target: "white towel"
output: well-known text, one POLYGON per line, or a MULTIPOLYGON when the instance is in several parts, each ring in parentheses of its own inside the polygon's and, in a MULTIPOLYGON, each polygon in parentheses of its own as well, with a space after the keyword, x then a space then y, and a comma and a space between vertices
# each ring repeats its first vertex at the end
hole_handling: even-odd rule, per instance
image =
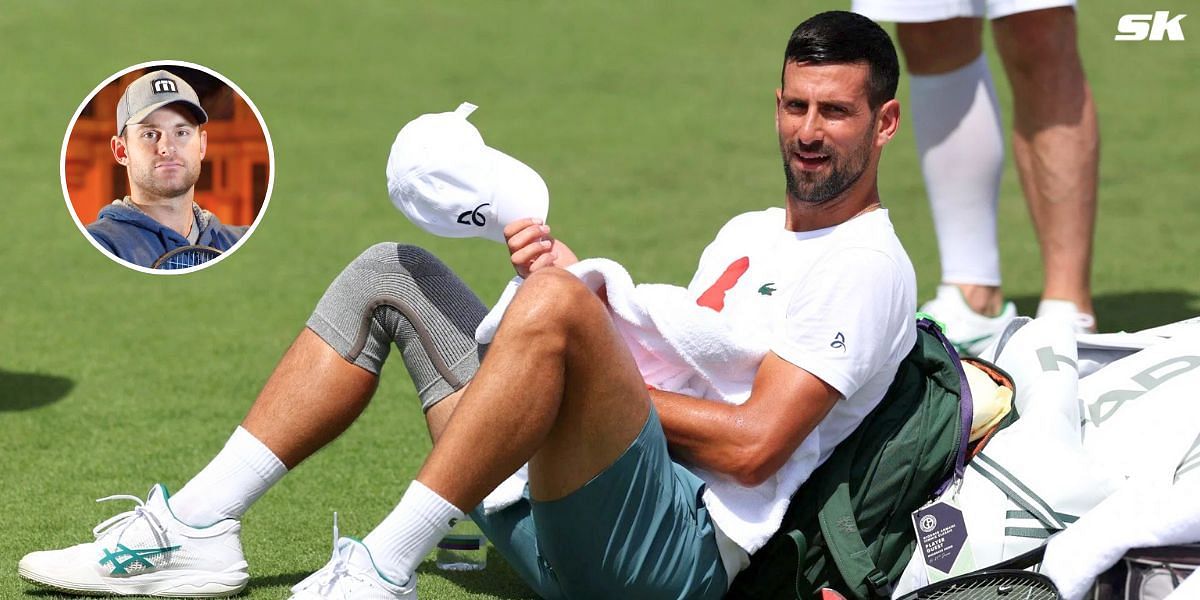
MULTIPOLYGON (((604 286, 609 308, 617 328, 629 347, 646 383, 662 390, 739 404, 748 398, 758 366, 768 351, 767 340, 749 339, 743 332, 737 336, 720 313, 696 304, 695 299, 685 287, 660 284, 634 285, 628 272, 616 262, 600 257, 579 262, 567 268, 594 292, 604 286)), ((476 340, 482 344, 491 343, 507 308, 523 280, 517 278, 510 282, 495 305, 476 330, 476 340)), ((519 499, 525 482, 523 469, 501 485, 484 500, 484 511, 489 513, 509 505, 519 499)))
MULTIPOLYGON (((627 271, 619 264, 608 259, 594 258, 576 263, 567 269, 594 291, 604 285, 609 307, 619 330, 629 346, 646 382, 660 389, 739 404, 747 398, 758 366, 768 349, 766 340, 747 339, 746 335, 736 335, 718 312, 699 306, 686 288, 671 285, 651 284, 634 285, 627 271)), ((479 343, 490 343, 521 281, 515 279, 475 332, 479 343)))
MULTIPOLYGON (((1182 481, 1175 484, 1162 480, 1131 479, 1120 489, 1066 530, 1049 541, 1041 571, 1051 578, 1067 600, 1080 600, 1091 587, 1095 578, 1115 563, 1130 549, 1185 543, 1200 542, 1200 481, 1182 481)), ((1197 585, 1189 581, 1187 585, 1192 588, 1197 585)))

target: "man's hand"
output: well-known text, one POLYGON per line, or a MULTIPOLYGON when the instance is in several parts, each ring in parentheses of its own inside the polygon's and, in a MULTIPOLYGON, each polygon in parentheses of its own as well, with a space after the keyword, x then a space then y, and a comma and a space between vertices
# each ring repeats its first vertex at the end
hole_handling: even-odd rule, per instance
POLYGON ((538 219, 521 219, 508 224, 503 231, 510 254, 511 262, 518 275, 524 278, 544 267, 553 266, 562 268, 578 262, 578 258, 566 245, 550 236, 550 228, 538 219))

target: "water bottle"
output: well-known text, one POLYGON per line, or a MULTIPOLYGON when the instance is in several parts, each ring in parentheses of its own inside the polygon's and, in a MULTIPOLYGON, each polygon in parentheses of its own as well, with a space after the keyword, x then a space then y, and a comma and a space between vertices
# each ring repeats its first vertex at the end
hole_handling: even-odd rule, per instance
POLYGON ((487 540, 477 525, 469 518, 464 518, 459 520, 446 536, 438 543, 436 554, 436 566, 442 570, 455 571, 475 571, 482 570, 486 567, 487 555, 487 540))

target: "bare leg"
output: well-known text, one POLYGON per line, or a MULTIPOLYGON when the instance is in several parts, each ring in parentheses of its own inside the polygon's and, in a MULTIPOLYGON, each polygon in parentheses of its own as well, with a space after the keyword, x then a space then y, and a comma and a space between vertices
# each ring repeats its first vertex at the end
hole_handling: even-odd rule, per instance
POLYGON ((982 20, 978 18, 956 18, 947 20, 925 23, 897 23, 897 36, 909 73, 916 75, 932 75, 944 73, 963 67, 978 57, 982 51, 982 20))
POLYGON ((453 418, 435 435, 437 442, 416 479, 465 512, 475 507, 494 487, 529 460, 531 495, 540 500, 558 499, 574 491, 614 462, 637 436, 649 415, 649 398, 635 364, 600 300, 572 275, 558 269, 546 269, 531 276, 514 299, 478 373, 453 409, 444 400, 437 412, 453 410, 453 418))
POLYGON ((1064 7, 1017 14, 993 21, 994 36, 1014 93, 1014 153, 1023 189, 1041 247, 1044 270, 1043 298, 1073 301, 1081 312, 1094 314, 1090 286, 1090 274, 1097 195, 1099 137, 1095 107, 1077 49, 1075 12, 1072 8, 1064 7))
POLYGON ((473 338, 474 329, 487 311, 465 284, 434 256, 421 248, 384 242, 368 248, 331 283, 310 320, 274 371, 242 425, 291 468, 344 432, 364 410, 376 388, 379 374, 393 344, 398 348, 424 406, 429 406, 470 378, 478 365, 477 348, 473 338))
POLYGON ((290 469, 343 433, 367 406, 377 385, 378 377, 366 370, 348 362, 310 329, 305 328, 295 340, 271 375, 241 425, 264 444, 290 469))
POLYGON ((238 518, 290 469, 343 433, 362 412, 375 391, 379 374, 394 344, 399 349, 423 406, 428 407, 463 385, 478 368, 478 349, 472 333, 487 310, 459 278, 427 251, 410 246, 384 243, 368 248, 331 283, 308 322, 276 367, 242 424, 214 459, 171 499, 178 515, 186 521, 205 525, 226 518, 238 518))
POLYGON ((432 441, 436 444, 447 426, 458 403, 468 388, 469 385, 446 397, 428 410, 426 413, 426 422, 432 441))
MULTIPOLYGON (((983 118, 988 129, 994 129, 995 148, 987 152, 977 147, 981 141, 969 131, 961 131, 953 138, 949 132, 959 127, 955 120, 965 118, 966 112, 947 114, 935 112, 943 109, 925 105, 924 99, 916 99, 917 85, 914 79, 914 122, 919 136, 938 138, 933 140, 918 139, 919 145, 927 149, 922 156, 934 145, 946 145, 940 151, 922 159, 929 196, 943 257, 943 282, 956 285, 960 290, 967 305, 976 312, 985 315, 997 315, 1003 307, 1003 294, 999 285, 986 285, 973 281, 962 281, 947 272, 947 253, 964 252, 977 261, 988 255, 995 262, 996 248, 987 246, 985 239, 994 241, 994 231, 968 240, 975 248, 953 248, 951 241, 964 236, 948 230, 963 227, 957 221, 961 214, 950 214, 948 209, 992 211, 1003 161, 1003 147, 998 116, 992 124, 985 112, 976 118, 983 118), (962 161, 963 144, 983 156, 972 156, 977 162, 965 170, 957 163, 962 161), (948 210, 937 210, 939 205, 948 210)), ((947 74, 962 69, 982 55, 982 20, 978 18, 957 18, 937 22, 897 24, 897 36, 909 71, 912 75, 925 78, 947 74)), ((972 81, 965 90, 955 89, 956 94, 975 95, 975 85, 972 81)), ((965 105, 954 110, 979 111, 974 107, 965 105)))

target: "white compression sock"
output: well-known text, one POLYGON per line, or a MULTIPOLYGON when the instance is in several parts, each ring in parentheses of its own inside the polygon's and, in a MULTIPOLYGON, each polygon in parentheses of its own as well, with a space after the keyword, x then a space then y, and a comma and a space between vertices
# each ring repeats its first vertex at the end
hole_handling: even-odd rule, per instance
POLYGON ((362 541, 369 550, 377 568, 383 575, 398 585, 404 585, 423 559, 450 530, 454 521, 465 517, 464 513, 419 481, 414 479, 394 510, 372 531, 362 541))
POLYGON ((216 457, 178 492, 169 498, 170 507, 177 518, 191 526, 202 527, 227 518, 240 518, 247 508, 288 472, 286 467, 264 444, 243 428, 239 426, 216 457))
POLYGON ((960 69, 939 75, 911 76, 910 92, 915 136, 939 246, 943 282, 952 283, 998 286, 1001 281, 996 229, 998 193, 1004 158, 1004 140, 996 96, 985 56, 981 54, 975 61, 960 69))

